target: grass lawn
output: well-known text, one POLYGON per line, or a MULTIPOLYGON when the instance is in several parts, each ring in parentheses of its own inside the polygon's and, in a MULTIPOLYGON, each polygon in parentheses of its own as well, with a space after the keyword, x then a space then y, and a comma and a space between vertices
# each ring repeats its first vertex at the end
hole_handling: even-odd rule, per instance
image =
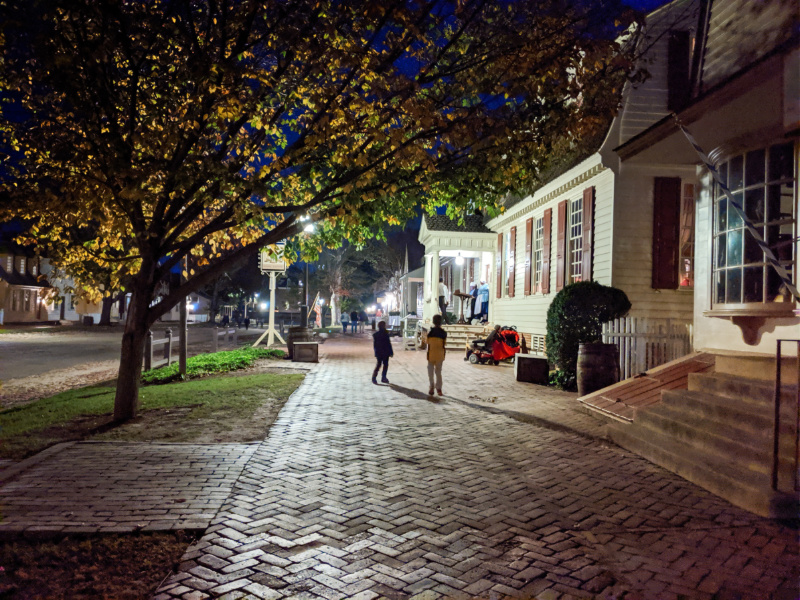
POLYGON ((184 382, 141 387, 139 416, 130 422, 116 426, 112 421, 115 388, 111 386, 97 386, 68 391, 30 404, 0 412, 0 458, 21 459, 58 442, 80 439, 111 439, 133 441, 209 442, 220 441, 253 441, 263 429, 264 436, 273 419, 253 419, 260 412, 276 413, 304 378, 299 374, 258 374, 232 377, 212 377, 184 382), (244 436, 250 439, 232 439, 244 436))
MULTIPOLYGON (((112 422, 115 389, 113 383, 68 391, 22 406, 0 411, 0 458, 22 459, 59 442, 84 439, 134 441, 213 443, 238 443, 264 439, 283 405, 305 376, 298 373, 235 373, 202 377, 211 373, 241 369, 272 353, 255 352, 245 349, 190 358, 189 375, 203 378, 141 387, 138 417, 121 425, 112 422)), ((135 599, 151 597, 156 588, 177 566, 188 545, 198 536, 197 532, 172 531, 163 533, 135 533, 68 535, 49 540, 22 539, 0 542, 0 598, 89 600, 94 598, 135 599)), ((149 372, 153 382, 168 381, 177 375, 167 368, 149 372)))

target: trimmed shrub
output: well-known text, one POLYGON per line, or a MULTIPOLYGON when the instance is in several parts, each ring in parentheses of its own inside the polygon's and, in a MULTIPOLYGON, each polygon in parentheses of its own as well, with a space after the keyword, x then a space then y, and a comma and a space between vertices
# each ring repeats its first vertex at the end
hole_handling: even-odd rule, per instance
POLYGON ((602 323, 624 316, 632 307, 625 293, 621 290, 591 281, 574 283, 566 286, 556 295, 548 310, 547 318, 546 350, 548 359, 559 371, 554 383, 565 389, 573 389, 575 385, 579 344, 601 341, 602 323))

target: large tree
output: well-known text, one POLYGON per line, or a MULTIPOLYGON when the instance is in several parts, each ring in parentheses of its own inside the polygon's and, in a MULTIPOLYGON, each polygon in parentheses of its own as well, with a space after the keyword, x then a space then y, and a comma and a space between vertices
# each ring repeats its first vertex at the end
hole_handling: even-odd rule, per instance
POLYGON ((629 63, 618 38, 631 22, 616 0, 522 0, 510 3, 493 0, 288 0, 0 0, 0 91, 4 104, 0 118, 1 140, 10 156, 6 176, 14 198, 5 215, 24 217, 32 223, 29 239, 78 280, 92 281, 84 265, 102 265, 110 274, 112 290, 124 285, 132 296, 124 331, 114 417, 125 420, 136 414, 142 353, 148 327, 182 298, 247 260, 258 249, 301 232, 305 215, 319 223, 315 237, 302 243, 334 245, 344 237, 360 243, 385 225, 403 222, 417 203, 429 208, 447 203, 451 215, 466 207, 492 208, 505 192, 527 190, 552 158, 551 149, 595 130, 615 107, 617 90, 629 63), (189 257, 185 281, 154 301, 158 286, 189 257))

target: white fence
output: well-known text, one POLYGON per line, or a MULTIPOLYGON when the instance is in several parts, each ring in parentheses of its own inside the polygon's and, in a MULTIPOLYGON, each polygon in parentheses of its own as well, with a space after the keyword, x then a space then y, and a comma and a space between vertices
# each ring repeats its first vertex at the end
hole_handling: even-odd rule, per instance
MULTIPOLYGON (((144 372, 161 366, 170 365, 178 359, 173 356, 179 347, 180 334, 174 335, 171 329, 167 328, 164 333, 166 337, 161 339, 153 339, 153 332, 149 331, 145 342, 144 361, 144 372), (156 352, 155 347, 163 347, 161 351, 156 352)), ((238 347, 238 331, 234 328, 221 328, 215 327, 210 329, 212 352, 218 352, 220 344, 229 344, 234 348, 238 347)))
POLYGON ((625 379, 686 355, 692 351, 692 326, 690 322, 667 319, 654 319, 625 317, 603 324, 603 342, 617 344, 619 349, 620 367, 620 378, 625 379))

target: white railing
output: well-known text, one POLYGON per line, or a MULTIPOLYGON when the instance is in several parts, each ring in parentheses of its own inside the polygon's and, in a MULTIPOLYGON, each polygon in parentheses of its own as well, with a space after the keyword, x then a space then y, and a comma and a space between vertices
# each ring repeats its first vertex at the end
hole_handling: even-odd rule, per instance
POLYGON ((616 344, 619 348, 620 378, 625 379, 686 355, 692 351, 692 326, 690 322, 668 319, 638 318, 624 317, 603 324, 603 342, 616 344))

